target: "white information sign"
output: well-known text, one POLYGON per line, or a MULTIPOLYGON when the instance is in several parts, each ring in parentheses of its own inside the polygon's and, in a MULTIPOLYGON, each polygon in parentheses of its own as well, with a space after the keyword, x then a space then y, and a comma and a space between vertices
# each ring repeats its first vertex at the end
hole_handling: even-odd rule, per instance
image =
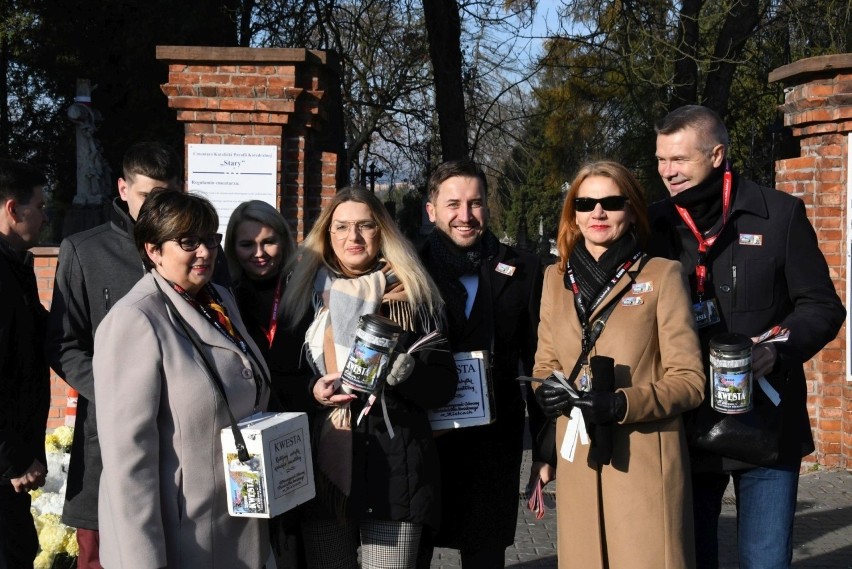
POLYGON ((230 215, 240 203, 250 200, 261 200, 276 208, 277 164, 278 147, 273 145, 238 145, 188 144, 188 191, 204 196, 212 202, 216 208, 220 221, 219 232, 224 235, 230 215))
POLYGON ((456 395, 445 407, 430 410, 428 414, 433 430, 451 429, 490 424, 494 420, 493 413, 493 395, 491 390, 488 352, 482 351, 453 353, 459 378, 456 395))

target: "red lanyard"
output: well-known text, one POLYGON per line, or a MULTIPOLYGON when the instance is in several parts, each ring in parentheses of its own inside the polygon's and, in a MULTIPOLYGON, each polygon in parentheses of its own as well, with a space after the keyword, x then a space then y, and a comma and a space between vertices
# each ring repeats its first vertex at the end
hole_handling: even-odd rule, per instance
POLYGON ((266 335, 270 348, 271 348, 275 334, 276 334, 278 321, 278 315, 281 297, 281 293, 283 278, 283 274, 281 274, 278 279, 274 293, 270 321, 266 335))
POLYGON ((707 273, 707 268, 705 262, 705 256, 723 230, 727 220, 730 211, 732 188, 732 175, 729 163, 726 163, 726 169, 723 177, 722 200, 723 205, 722 218, 722 225, 716 234, 706 238, 702 235, 688 211, 681 206, 674 204, 681 218, 693 234, 698 242, 698 262, 696 266, 696 291, 700 301, 703 296, 705 289, 705 285, 707 273))

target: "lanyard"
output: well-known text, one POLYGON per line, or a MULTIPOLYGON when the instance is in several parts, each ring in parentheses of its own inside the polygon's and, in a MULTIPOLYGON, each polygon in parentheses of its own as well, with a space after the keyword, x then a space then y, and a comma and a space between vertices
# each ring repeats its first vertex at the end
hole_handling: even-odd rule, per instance
MULTIPOLYGON (((180 295, 199 311, 206 320, 218 331, 238 347, 245 355, 249 355, 249 349, 247 344, 235 327, 231 326, 229 331, 214 312, 219 312, 209 308, 190 295, 180 286, 168 281, 180 295)), ((212 300, 224 310, 224 306, 221 299, 212 285, 208 283, 203 290, 207 292, 212 300)), ((227 319, 226 313, 220 313, 227 319)))
POLYGON ((589 317, 611 291, 626 272, 641 258, 643 254, 641 250, 637 250, 632 257, 621 265, 607 285, 600 292, 592 303, 587 312, 587 309, 580 293, 580 288, 570 264, 566 265, 566 271, 574 296, 574 300, 576 311, 580 320, 583 335, 582 342, 582 365, 588 364, 588 355, 591 350, 591 337, 589 327, 589 317))
POLYGON ((722 225, 716 235, 704 238, 688 211, 680 205, 675 204, 677 211, 684 222, 693 234, 698 242, 698 261, 696 265, 696 291, 700 301, 704 294, 707 275, 706 255, 724 228, 730 212, 732 188, 732 176, 730 163, 726 161, 726 169, 723 177, 722 200, 723 207, 722 216, 722 225))
POLYGON ((279 309, 280 305, 283 277, 283 270, 278 279, 274 293, 269 325, 265 334, 271 349, 271 347, 277 330, 279 309))

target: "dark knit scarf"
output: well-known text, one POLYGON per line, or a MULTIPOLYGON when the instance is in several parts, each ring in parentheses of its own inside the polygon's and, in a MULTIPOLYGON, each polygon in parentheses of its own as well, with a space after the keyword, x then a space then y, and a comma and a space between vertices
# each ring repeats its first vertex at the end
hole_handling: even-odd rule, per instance
POLYGON ((713 229, 717 224, 721 224, 721 219, 723 207, 722 200, 722 187, 724 168, 718 168, 712 172, 708 178, 699 184, 675 195, 670 198, 673 203, 686 209, 689 213, 699 230, 704 234, 713 229))
POLYGON ((13 249, 4 238, 0 236, 0 255, 8 259, 8 266, 14 279, 18 282, 23 292, 23 298, 35 322, 36 334, 36 340, 40 342, 44 339, 46 322, 44 317, 46 313, 41 309, 36 278, 33 267, 33 258, 31 252, 19 252, 13 249))
POLYGON ((429 265, 430 273, 438 286, 446 305, 450 321, 450 329, 461 329, 455 325, 465 322, 465 310, 467 291, 459 278, 465 275, 479 275, 483 262, 491 262, 499 253, 499 241, 490 230, 485 230, 478 244, 466 250, 459 250, 442 231, 435 229, 429 234, 426 245, 429 251, 429 265))
MULTIPOLYGON (((635 234, 632 230, 627 232, 607 249, 597 262, 587 249, 583 240, 578 241, 570 255, 569 262, 579 286, 581 298, 586 307, 591 307, 591 303, 596 299, 601 290, 606 286, 622 264, 629 259, 639 248, 635 234)), ((564 279, 565 287, 571 291, 571 286, 567 271, 564 279)))

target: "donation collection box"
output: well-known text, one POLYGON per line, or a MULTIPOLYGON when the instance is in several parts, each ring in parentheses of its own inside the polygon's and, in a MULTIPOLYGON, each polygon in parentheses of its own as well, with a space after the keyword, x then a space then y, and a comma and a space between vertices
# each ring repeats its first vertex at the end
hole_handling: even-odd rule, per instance
POLYGON ((230 428, 222 429, 221 434, 229 513, 234 516, 271 518, 289 510, 315 497, 315 490, 307 415, 303 413, 284 413, 260 413, 242 420, 238 426, 243 435, 250 458, 245 463, 239 460, 233 434, 230 428))

